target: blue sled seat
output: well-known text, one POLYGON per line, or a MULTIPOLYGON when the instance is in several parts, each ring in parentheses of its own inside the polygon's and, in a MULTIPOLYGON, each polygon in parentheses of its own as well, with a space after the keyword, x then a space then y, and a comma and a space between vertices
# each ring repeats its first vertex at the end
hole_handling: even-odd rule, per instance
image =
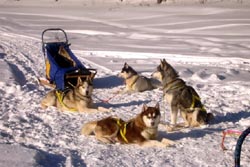
POLYGON ((46 77, 49 81, 51 84, 55 84, 57 90, 63 90, 69 87, 76 85, 77 80, 77 76, 83 78, 87 76, 91 75, 91 71, 85 68, 85 67, 77 58, 72 52, 69 47, 69 44, 66 44, 62 42, 57 42, 55 43, 46 43, 44 47, 46 66, 46 77), (70 57, 66 57, 60 54, 59 55, 59 51, 62 46, 64 50, 69 56, 70 57))

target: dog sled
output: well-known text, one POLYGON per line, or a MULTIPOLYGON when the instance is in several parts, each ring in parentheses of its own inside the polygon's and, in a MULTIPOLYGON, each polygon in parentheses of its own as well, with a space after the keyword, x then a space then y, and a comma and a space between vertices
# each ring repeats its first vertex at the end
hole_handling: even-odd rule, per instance
POLYGON ((90 77, 92 81, 98 71, 95 69, 85 67, 72 52, 69 46, 68 39, 66 32, 62 29, 58 28, 51 28, 49 29, 45 29, 42 33, 42 50, 44 55, 45 63, 45 79, 39 79, 39 81, 42 85, 46 85, 62 91, 68 88, 71 88, 76 86, 79 76, 83 82, 88 77, 90 77), (50 34, 55 36, 51 39, 50 34))

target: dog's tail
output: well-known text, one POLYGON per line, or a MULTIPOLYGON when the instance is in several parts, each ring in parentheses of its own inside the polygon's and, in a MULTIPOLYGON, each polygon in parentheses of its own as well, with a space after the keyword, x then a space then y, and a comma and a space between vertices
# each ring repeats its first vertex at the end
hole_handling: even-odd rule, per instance
POLYGON ((211 113, 207 113, 207 122, 209 122, 214 119, 214 115, 211 113))
POLYGON ((93 122, 89 122, 85 124, 84 124, 81 130, 81 134, 84 135, 91 135, 94 131, 96 127, 97 123, 97 121, 91 121, 93 122))

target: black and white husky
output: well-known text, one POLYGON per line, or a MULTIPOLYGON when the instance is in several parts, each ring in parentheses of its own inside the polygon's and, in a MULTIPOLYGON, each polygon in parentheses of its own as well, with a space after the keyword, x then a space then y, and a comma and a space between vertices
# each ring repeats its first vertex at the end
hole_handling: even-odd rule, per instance
POLYGON ((124 90, 122 91, 123 93, 128 92, 141 92, 154 89, 158 87, 157 86, 155 82, 151 79, 144 76, 140 75, 130 66, 125 62, 125 63, 121 71, 118 75, 120 77, 124 79, 125 81, 125 86, 126 86, 124 90))

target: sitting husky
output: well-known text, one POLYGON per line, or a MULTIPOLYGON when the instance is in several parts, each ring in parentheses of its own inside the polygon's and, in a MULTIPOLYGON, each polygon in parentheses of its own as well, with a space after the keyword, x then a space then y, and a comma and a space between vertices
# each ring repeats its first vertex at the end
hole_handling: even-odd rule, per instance
POLYGON ((113 117, 108 117, 101 120, 91 122, 84 124, 80 134, 86 135, 90 135, 93 131, 94 132, 96 139, 104 143, 114 143, 131 144, 133 143, 138 144, 144 147, 166 147, 173 144, 175 143, 172 140, 164 139, 163 138, 161 142, 156 140, 157 135, 158 131, 158 126, 160 122, 160 115, 159 104, 157 103, 155 107, 149 107, 143 104, 142 112, 132 119, 127 122, 121 119, 113 117))
POLYGON ((46 108, 50 106, 54 106, 58 108, 63 111, 87 112, 105 111, 109 111, 111 110, 101 107, 94 107, 91 95, 92 96, 93 87, 92 80, 88 76, 84 82, 80 77, 78 77, 77 84, 73 89, 66 89, 65 91, 53 90, 48 93, 42 100, 41 103, 42 108, 46 108))
POLYGON ((125 63, 121 71, 118 75, 120 77, 124 79, 125 81, 125 88, 122 92, 122 93, 131 92, 143 92, 143 91, 155 89, 157 86, 153 84, 152 79, 150 79, 144 76, 139 75, 134 69, 125 62, 125 63))
POLYGON ((155 78, 162 82, 164 98, 170 106, 171 108, 171 126, 167 130, 171 131, 178 127, 176 126, 177 118, 178 111, 180 110, 181 115, 185 122, 185 126, 188 127, 194 127, 206 124, 213 118, 213 114, 207 112, 200 100, 200 98, 196 91, 190 86, 187 86, 183 80, 179 78, 179 76, 175 70, 171 65, 167 63, 165 59, 163 59, 155 72, 151 76, 155 78))

